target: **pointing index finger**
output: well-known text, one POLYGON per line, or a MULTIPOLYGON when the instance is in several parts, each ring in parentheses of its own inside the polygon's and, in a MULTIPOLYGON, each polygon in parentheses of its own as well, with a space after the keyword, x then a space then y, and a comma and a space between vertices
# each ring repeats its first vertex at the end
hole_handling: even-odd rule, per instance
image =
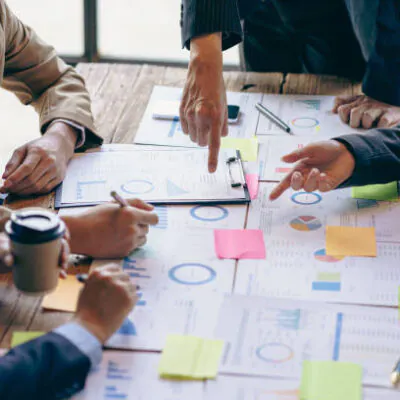
POLYGON ((209 150, 208 165, 208 169, 210 173, 214 173, 216 171, 218 164, 218 160, 219 152, 221 144, 221 129, 219 121, 215 121, 211 126, 211 131, 209 135, 209 150))

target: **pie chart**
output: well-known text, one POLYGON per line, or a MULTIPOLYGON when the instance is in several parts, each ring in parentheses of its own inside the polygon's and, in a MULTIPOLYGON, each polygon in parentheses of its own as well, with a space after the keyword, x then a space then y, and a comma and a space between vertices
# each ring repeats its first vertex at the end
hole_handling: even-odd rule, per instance
POLYGON ((294 219, 290 222, 290 226, 294 229, 300 231, 314 231, 322 227, 322 225, 321 221, 317 218, 313 216, 301 216, 294 219))
POLYGON ((316 259, 323 262, 330 262, 330 263, 334 262, 338 262, 344 259, 346 257, 338 256, 334 256, 326 255, 325 249, 322 249, 315 251, 314 255, 315 259, 316 259))

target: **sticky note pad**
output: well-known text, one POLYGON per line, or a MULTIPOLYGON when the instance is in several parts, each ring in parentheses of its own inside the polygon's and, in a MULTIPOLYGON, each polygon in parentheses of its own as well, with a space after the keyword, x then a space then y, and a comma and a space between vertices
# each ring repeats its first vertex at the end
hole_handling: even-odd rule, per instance
POLYGON ((359 227, 337 226, 326 226, 326 255, 333 256, 362 256, 377 257, 375 227, 359 227))
POLYGON ((68 275, 66 279, 59 279, 58 285, 55 291, 45 296, 42 305, 43 309, 51 310, 55 310, 69 312, 75 312, 76 310, 78 298, 83 285, 82 283, 78 281, 75 275, 68 275))
POLYGON ((325 361, 304 361, 303 366, 300 390, 300 400, 362 400, 362 366, 356 364, 343 362, 325 361))
POLYGON ((352 187, 352 198, 371 200, 386 201, 398 201, 398 186, 397 181, 386 184, 382 184, 370 185, 359 187, 352 187))
POLYGON ((219 364, 223 349, 224 342, 220 340, 215 340, 205 339, 193 336, 175 335, 170 334, 167 338, 165 346, 163 350, 158 370, 161 377, 165 378, 184 379, 214 379, 218 372, 219 364))
POLYGON ((246 174, 245 178, 248 189, 249 190, 250 198, 253 199, 257 198, 258 192, 259 182, 259 178, 258 174, 246 174))
POLYGON ((263 232, 260 230, 234 230, 227 229, 223 230, 214 230, 214 243, 217 256, 222 259, 265 259, 266 253, 263 232))
POLYGON ((13 332, 11 343, 12 348, 32 340, 45 334, 45 332, 34 331, 30 331, 24 332, 20 331, 22 332, 13 332))
POLYGON ((221 141, 221 147, 227 149, 234 149, 240 151, 242 160, 245 161, 253 162, 257 161, 258 155, 258 141, 257 137, 249 138, 240 138, 224 137, 221 141))

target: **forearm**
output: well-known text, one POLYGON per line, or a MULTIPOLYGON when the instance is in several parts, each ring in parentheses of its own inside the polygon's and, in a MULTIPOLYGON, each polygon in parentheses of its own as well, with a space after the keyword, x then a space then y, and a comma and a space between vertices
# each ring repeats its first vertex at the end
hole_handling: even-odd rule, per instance
POLYGON ((80 254, 84 255, 91 256, 89 249, 93 247, 93 234, 90 230, 86 228, 85 224, 83 224, 78 214, 77 216, 65 216, 61 218, 65 223, 70 233, 70 241, 69 241, 71 252, 75 254, 80 254))
POLYGON ((374 129, 362 134, 354 134, 342 136, 334 139, 344 144, 354 157, 356 164, 354 172, 352 176, 342 187, 347 186, 358 186, 376 183, 388 183, 396 180, 400 180, 400 128, 394 128, 392 129, 374 129))
POLYGON ((222 33, 222 47, 224 50, 233 46, 241 41, 242 37, 242 29, 241 27, 237 0, 182 0, 181 18, 182 36, 182 46, 189 49, 193 38, 214 33, 222 33))
POLYGON ((40 127, 43 134, 51 122, 57 119, 63 119, 72 121, 86 128, 88 132, 88 140, 96 144, 101 143, 101 139, 94 134, 95 128, 91 111, 90 98, 85 86, 83 79, 73 68, 65 64, 57 55, 53 47, 48 45, 41 40, 33 30, 23 24, 11 11, 5 3, 1 2, 1 20, 5 33, 5 42, 4 88, 15 93, 22 103, 33 105, 40 117, 40 127))

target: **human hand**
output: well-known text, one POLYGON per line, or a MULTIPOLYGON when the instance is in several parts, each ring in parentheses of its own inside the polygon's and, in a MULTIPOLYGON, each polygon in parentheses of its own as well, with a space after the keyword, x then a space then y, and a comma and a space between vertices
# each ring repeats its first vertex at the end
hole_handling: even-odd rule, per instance
POLYGON ((121 325, 126 317, 134 306, 137 300, 136 291, 136 287, 132 284, 128 275, 122 272, 121 268, 115 264, 109 264, 95 269, 89 276, 79 298, 77 308, 75 319, 78 323, 98 338, 103 345, 121 325))
POLYGON ((2 176, 4 183, 0 190, 2 193, 13 193, 21 195, 38 194, 46 193, 50 191, 64 179, 68 163, 74 153, 75 146, 77 139, 77 133, 75 129, 62 122, 56 122, 50 126, 44 135, 16 149, 8 163, 2 176))
MULTIPOLYGON (((5 273, 9 272, 12 267, 14 263, 14 258, 12 254, 9 237, 5 234, 1 233, 0 236, 0 273, 5 273)), ((68 242, 69 238, 69 233, 67 229, 64 238, 62 239, 60 257, 59 261, 60 271, 60 278, 65 279, 67 275, 66 270, 68 267, 68 262, 70 251, 68 242)))
POLYGON ((400 123, 400 107, 393 106, 373 99, 363 94, 362 95, 348 96, 338 96, 335 100, 333 111, 334 113, 338 113, 343 122, 350 125, 353 128, 360 128, 358 127, 369 129, 376 125, 379 128, 386 128, 391 127, 400 123))
POLYGON ((281 196, 284 191, 291 187, 295 190, 303 189, 307 192, 311 192, 317 190, 324 192, 332 190, 350 177, 354 171, 355 161, 352 155, 343 144, 335 140, 328 140, 310 144, 303 148, 284 156, 282 160, 288 163, 298 162, 291 171, 286 176, 273 190, 270 195, 270 200, 274 200, 281 196))
POLYGON ((114 203, 97 206, 84 213, 74 216, 69 216, 63 218, 71 232, 71 248, 73 253, 82 254, 98 258, 119 258, 127 256, 130 252, 146 243, 146 236, 149 230, 149 225, 156 225, 158 222, 158 215, 152 211, 154 207, 138 199, 133 200, 127 200, 130 207, 121 207, 114 203))
POLYGON ((221 34, 217 33, 197 38, 191 40, 191 56, 180 109, 180 119, 183 131, 186 135, 190 135, 191 140, 200 146, 204 147, 208 145, 209 150, 208 167, 209 172, 215 172, 217 168, 221 137, 228 136, 227 119, 227 104, 225 86, 222 71, 222 57, 221 34))

